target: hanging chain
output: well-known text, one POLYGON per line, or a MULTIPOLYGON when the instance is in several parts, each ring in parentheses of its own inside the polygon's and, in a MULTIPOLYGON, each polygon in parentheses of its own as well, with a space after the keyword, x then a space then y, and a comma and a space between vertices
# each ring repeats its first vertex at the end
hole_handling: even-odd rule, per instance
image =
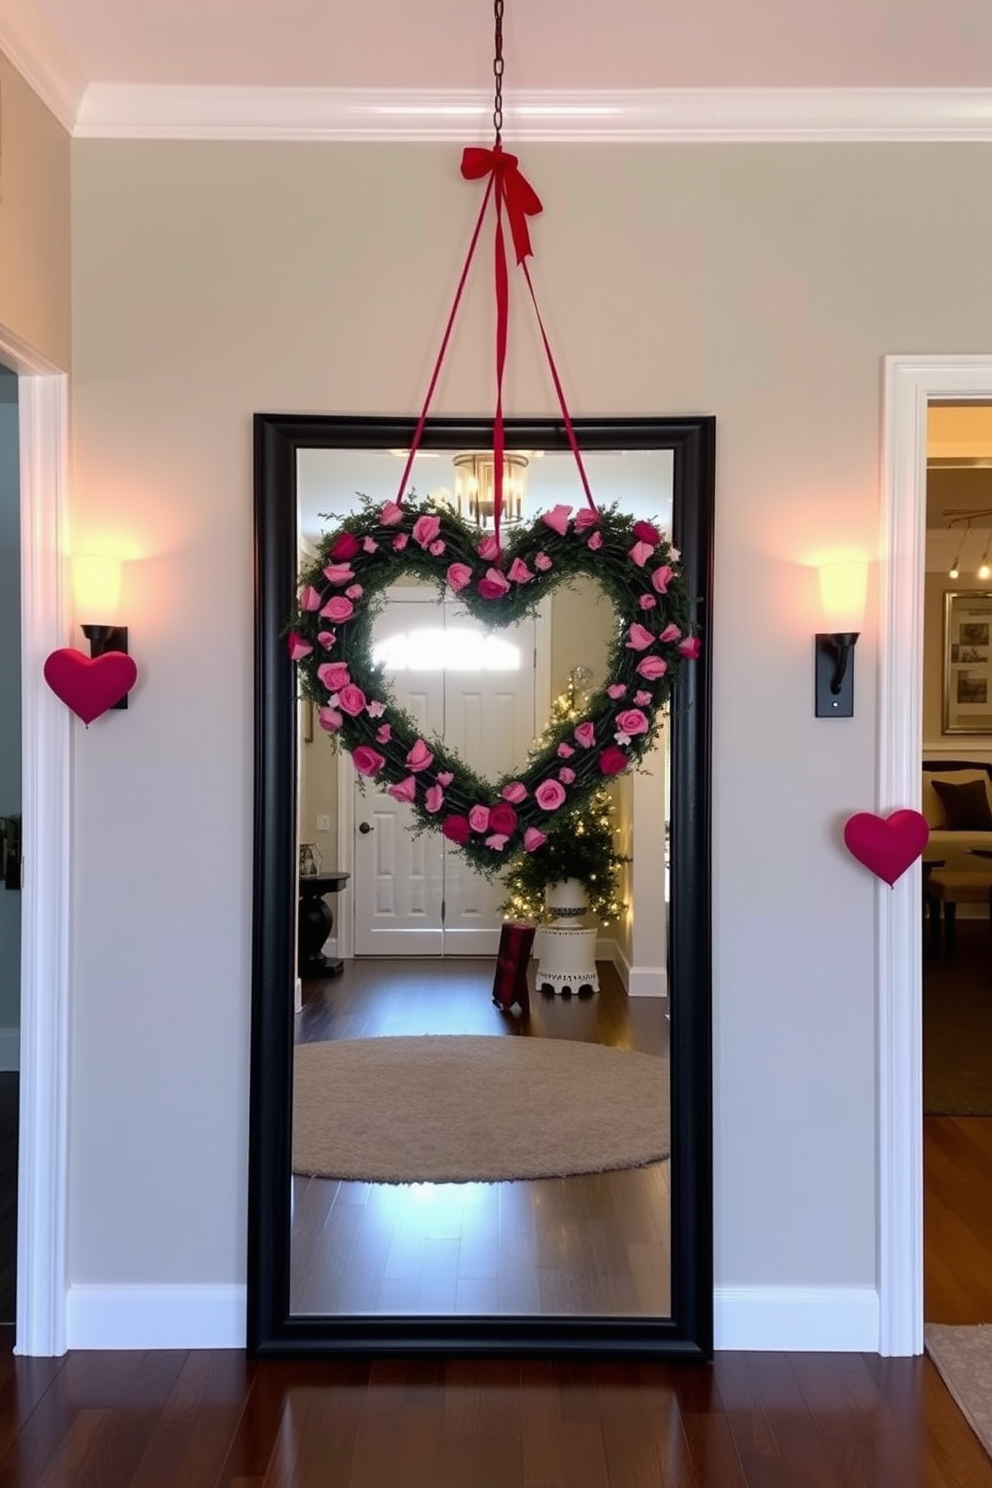
POLYGON ((502 105, 502 83, 504 70, 502 25, 504 9, 504 0, 494 0, 495 43, 493 69, 495 87, 493 119, 496 145, 501 144, 501 137, 503 120, 502 105))

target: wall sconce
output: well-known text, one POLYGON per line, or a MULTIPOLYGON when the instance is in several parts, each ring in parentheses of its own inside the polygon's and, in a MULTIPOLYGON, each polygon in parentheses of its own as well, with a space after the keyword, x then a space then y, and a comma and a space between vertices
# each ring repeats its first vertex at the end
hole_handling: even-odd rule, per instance
MULTIPOLYGON (((121 558, 104 555, 80 555, 72 557, 72 574, 76 613, 81 619, 81 628, 90 644, 90 657, 94 659, 111 652, 128 655, 128 628, 116 623, 121 589, 121 558)), ((117 709, 127 709, 127 693, 111 706, 117 709)))
POLYGON ((867 583, 867 562, 849 561, 820 565, 819 574, 822 612, 831 629, 815 635, 815 717, 852 717, 854 710, 853 677, 853 652, 863 620, 867 583))

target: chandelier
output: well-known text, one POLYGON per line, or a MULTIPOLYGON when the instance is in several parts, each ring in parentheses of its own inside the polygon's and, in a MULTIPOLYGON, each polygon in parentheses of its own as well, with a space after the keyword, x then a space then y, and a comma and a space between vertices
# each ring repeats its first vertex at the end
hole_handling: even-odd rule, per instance
MULTIPOLYGON (((490 451, 470 451, 457 454, 452 458, 455 471, 454 490, 455 506, 460 518, 473 521, 480 529, 494 528, 494 454, 490 451)), ((507 526, 522 521, 529 456, 519 452, 505 452, 503 459, 503 504, 501 523, 507 526)))

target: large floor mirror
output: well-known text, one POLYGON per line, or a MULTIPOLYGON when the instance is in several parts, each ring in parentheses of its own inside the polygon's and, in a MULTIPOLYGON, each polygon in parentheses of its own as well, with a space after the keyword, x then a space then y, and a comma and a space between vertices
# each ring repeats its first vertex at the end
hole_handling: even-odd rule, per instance
MULTIPOLYGON (((707 417, 584 420, 575 425, 594 503, 656 526, 677 549, 702 650, 680 670, 640 768, 604 780, 596 808, 622 859, 609 907, 539 927, 513 1004, 497 992, 507 919, 527 924, 535 909, 514 879, 477 872, 452 836, 417 829, 407 800, 366 773, 337 741, 331 716, 303 694, 286 639, 302 579, 329 534, 361 510, 395 501, 415 432, 415 419, 257 414, 255 421, 255 835, 247 1342, 252 1352, 585 1351, 708 1357, 712 1350, 710 915, 710 683, 715 420, 707 417)), ((398 567, 397 580, 379 597, 368 639, 385 701, 488 782, 510 779, 558 719, 575 718, 606 684, 619 614, 593 567, 549 584, 512 626, 494 630, 469 613, 458 596, 398 567)), ((429 419, 411 465, 406 490, 438 511, 456 509, 486 543, 491 532, 492 424, 480 419, 429 419)), ((555 420, 509 420, 503 528, 525 528, 556 507, 589 508, 564 425, 555 420)), ((568 780, 570 746, 558 750, 568 780)))

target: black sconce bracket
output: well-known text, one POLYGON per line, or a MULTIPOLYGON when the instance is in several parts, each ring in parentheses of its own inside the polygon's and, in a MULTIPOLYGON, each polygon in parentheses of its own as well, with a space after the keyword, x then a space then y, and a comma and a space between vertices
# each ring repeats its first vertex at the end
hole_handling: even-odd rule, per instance
POLYGON ((837 632, 833 633, 817 633, 815 637, 815 717, 852 717, 854 710, 853 675, 853 650, 860 632, 837 632))
MULTIPOLYGON (((109 652, 128 654, 128 628, 124 626, 85 624, 80 627, 90 643, 90 655, 93 660, 109 652)), ((128 708, 128 698, 126 694, 112 706, 119 710, 128 708)))

